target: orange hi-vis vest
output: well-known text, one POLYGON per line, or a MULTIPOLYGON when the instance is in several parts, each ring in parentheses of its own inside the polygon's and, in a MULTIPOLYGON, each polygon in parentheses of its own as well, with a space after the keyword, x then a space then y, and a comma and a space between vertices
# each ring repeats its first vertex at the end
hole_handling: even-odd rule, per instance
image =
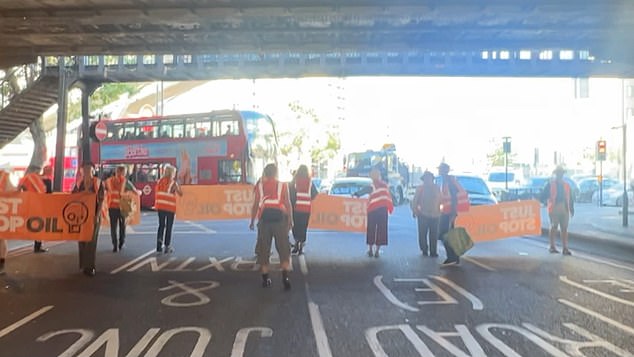
POLYGON ((120 209, 120 203, 121 195, 125 178, 116 176, 113 176, 107 180, 108 202, 109 202, 108 207, 115 209, 120 209))
POLYGON ((9 175, 6 171, 2 170, 0 170, 0 193, 6 191, 7 184, 9 180, 9 175))
POLYGON ((447 182, 443 182, 441 193, 441 211, 444 215, 452 212, 452 206, 451 193, 449 189, 449 181, 456 187, 457 191, 457 203, 456 212, 465 212, 469 210, 470 204, 467 192, 464 189, 456 180, 454 176, 448 176, 447 182))
POLYGON ((26 174, 22 179, 19 184, 19 186, 23 191, 41 193, 46 193, 46 187, 40 175, 36 173, 32 172, 33 173, 26 174))
POLYGON ((295 211, 299 212, 310 213, 311 211, 311 179, 301 177, 296 179, 295 184, 296 194, 295 211))
POLYGON ((176 193, 174 192, 174 188, 175 182, 171 178, 167 177, 162 177, 158 182, 156 186, 155 199, 155 203, 154 205, 156 210, 163 211, 176 212, 176 193))
POLYGON ((391 195, 388 188, 387 184, 382 181, 378 180, 372 182, 372 191, 370 194, 367 209, 368 212, 376 210, 382 207, 388 208, 387 209, 390 214, 393 210, 393 204, 391 195))
MULTIPOLYGON (((550 185, 550 193, 547 205, 548 212, 551 214, 555 205, 558 192, 558 184, 556 180, 551 180, 550 185)), ((570 187, 568 183, 564 181, 562 184, 564 188, 565 206, 568 211, 570 210, 569 204, 570 200, 570 187)))
POLYGON ((258 218, 261 218, 262 211, 267 208, 276 209, 286 213, 286 207, 283 200, 284 192, 287 192, 286 184, 282 183, 275 179, 263 179, 258 182, 259 205, 258 210, 258 218))

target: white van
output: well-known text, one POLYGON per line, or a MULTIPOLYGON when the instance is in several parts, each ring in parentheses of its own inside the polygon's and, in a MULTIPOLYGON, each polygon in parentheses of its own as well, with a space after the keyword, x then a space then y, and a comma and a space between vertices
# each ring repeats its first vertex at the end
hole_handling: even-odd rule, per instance
POLYGON ((508 189, 516 189, 526 185, 527 181, 527 177, 521 169, 509 168, 507 173, 504 168, 495 168, 488 172, 487 179, 487 183, 491 190, 497 195, 501 192, 505 191, 507 183, 508 181, 508 189))

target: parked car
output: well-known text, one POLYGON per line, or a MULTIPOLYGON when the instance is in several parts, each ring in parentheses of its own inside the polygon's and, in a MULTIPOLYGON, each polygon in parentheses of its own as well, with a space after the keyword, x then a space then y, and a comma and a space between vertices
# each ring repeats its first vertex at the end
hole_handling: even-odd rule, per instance
MULTIPOLYGON (((603 206, 614 206, 621 207, 623 204, 623 197, 624 199, 623 191, 623 187, 614 187, 603 190, 602 203, 603 206)), ((600 193, 597 189, 594 193, 592 197, 592 203, 599 205, 600 193)), ((630 188, 628 188, 628 203, 634 203, 634 191, 630 188)))
MULTIPOLYGON (((579 193, 577 196, 577 202, 592 202, 592 198, 594 194, 599 188, 599 183, 597 177, 592 177, 583 179, 578 182, 579 186, 579 193)), ((604 191, 611 188, 621 186, 622 191, 622 182, 616 179, 608 178, 603 178, 603 189, 604 191)))
MULTIPOLYGON (((372 179, 365 177, 340 177, 334 179, 328 191, 328 195, 341 196, 345 196, 349 197, 363 188, 370 187, 372 186, 372 179)), ((366 198, 370 195, 365 195, 361 198, 366 198)))
MULTIPOLYGON (((468 194, 470 203, 472 206, 497 204, 498 201, 483 178, 473 174, 454 174, 454 176, 458 182, 465 190, 468 194)), ((442 177, 438 176, 436 180, 437 185, 442 185, 442 177)))

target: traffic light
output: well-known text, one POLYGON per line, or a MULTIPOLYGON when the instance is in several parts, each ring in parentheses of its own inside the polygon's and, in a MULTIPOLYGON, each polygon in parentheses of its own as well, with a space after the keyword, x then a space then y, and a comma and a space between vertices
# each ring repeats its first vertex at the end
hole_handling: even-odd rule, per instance
POLYGON ((606 149, 606 141, 604 140, 599 140, 597 143, 597 160, 600 161, 605 161, 606 159, 606 154, 607 150, 606 149))

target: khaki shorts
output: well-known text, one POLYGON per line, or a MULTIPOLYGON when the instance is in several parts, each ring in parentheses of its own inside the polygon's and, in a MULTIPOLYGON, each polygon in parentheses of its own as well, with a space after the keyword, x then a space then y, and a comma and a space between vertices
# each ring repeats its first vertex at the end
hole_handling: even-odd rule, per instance
POLYGON ((273 238, 275 238, 275 244, 279 257, 281 263, 290 260, 290 249, 288 223, 288 217, 285 216, 280 222, 270 222, 258 221, 258 234, 256 246, 257 264, 269 264, 271 247, 273 238))
POLYGON ((549 214, 549 216, 551 227, 556 229, 558 226, 563 230, 567 230, 570 217, 570 214, 566 204, 564 203, 558 203, 553 206, 552 210, 549 214))

